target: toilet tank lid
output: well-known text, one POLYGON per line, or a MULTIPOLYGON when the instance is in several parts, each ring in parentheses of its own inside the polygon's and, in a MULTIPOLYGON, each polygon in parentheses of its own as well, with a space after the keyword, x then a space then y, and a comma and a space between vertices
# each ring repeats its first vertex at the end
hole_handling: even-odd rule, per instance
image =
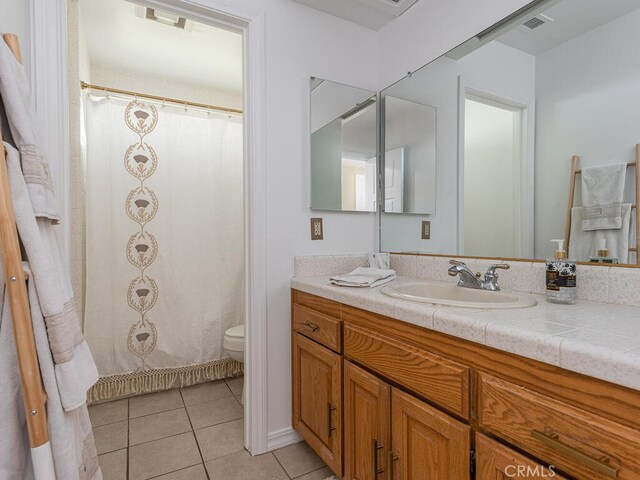
POLYGON ((235 337, 239 338, 244 337, 245 332, 244 329, 244 325, 237 325, 239 326, 232 327, 226 330, 225 335, 229 337, 235 337))

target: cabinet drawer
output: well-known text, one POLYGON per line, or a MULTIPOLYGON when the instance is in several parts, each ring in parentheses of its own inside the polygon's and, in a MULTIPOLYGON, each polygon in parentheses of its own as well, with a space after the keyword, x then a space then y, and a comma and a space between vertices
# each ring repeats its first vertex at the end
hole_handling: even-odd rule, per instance
POLYGON ((640 478, 640 458, 637 453, 640 449, 640 432, 630 428, 503 380, 484 374, 480 374, 480 395, 479 420, 482 428, 529 452, 543 461, 579 479, 592 480, 613 478, 628 480, 640 478))
POLYGON ((513 478, 520 478, 530 480, 547 480, 551 478, 555 480, 567 480, 556 472, 555 468, 542 465, 536 462, 504 445, 481 434, 476 433, 476 480, 491 480, 513 478))
POLYGON ((428 399, 465 419, 469 419, 469 368, 463 365, 432 353, 426 350, 403 341, 395 339, 355 325, 345 324, 344 331, 344 343, 345 355, 351 358, 410 390, 428 399))
POLYGON ((328 315, 313 310, 298 304, 294 304, 293 311, 293 330, 315 340, 321 344, 337 352, 341 352, 342 339, 341 334, 341 321, 328 315))

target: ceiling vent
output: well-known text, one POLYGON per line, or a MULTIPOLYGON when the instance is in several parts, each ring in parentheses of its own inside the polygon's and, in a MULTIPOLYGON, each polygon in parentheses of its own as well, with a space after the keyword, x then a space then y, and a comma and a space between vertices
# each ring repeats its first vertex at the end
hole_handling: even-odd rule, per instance
POLYGON ((136 5, 136 16, 166 25, 171 26, 185 30, 188 30, 186 17, 185 18, 173 13, 153 8, 136 5))
POLYGON ((530 31, 535 29, 547 23, 555 21, 546 15, 542 14, 538 14, 532 18, 522 24, 522 27, 526 27, 530 31))
POLYGON ((531 30, 532 30, 546 23, 545 21, 538 17, 533 17, 533 18, 523 23, 523 25, 531 30))

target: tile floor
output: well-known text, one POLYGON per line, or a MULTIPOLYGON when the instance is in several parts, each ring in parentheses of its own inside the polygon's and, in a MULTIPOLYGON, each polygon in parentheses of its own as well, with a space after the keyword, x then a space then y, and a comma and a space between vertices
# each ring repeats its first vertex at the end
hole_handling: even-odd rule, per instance
POLYGON ((243 409, 240 400, 244 378, 239 377, 204 384, 100 404, 89 407, 90 414, 104 480, 136 480, 143 479, 178 480, 323 480, 332 474, 304 442, 289 446, 264 455, 253 457, 243 448, 243 409))

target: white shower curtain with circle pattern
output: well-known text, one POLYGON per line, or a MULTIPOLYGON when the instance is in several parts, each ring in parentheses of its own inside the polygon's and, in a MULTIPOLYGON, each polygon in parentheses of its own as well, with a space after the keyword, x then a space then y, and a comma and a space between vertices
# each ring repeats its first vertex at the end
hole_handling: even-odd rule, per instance
POLYGON ((93 396, 98 399, 141 393, 237 374, 242 366, 224 358, 222 342, 225 329, 242 322, 244 295, 242 121, 236 117, 134 101, 84 95, 86 150, 86 281, 85 332, 102 377, 93 396))

